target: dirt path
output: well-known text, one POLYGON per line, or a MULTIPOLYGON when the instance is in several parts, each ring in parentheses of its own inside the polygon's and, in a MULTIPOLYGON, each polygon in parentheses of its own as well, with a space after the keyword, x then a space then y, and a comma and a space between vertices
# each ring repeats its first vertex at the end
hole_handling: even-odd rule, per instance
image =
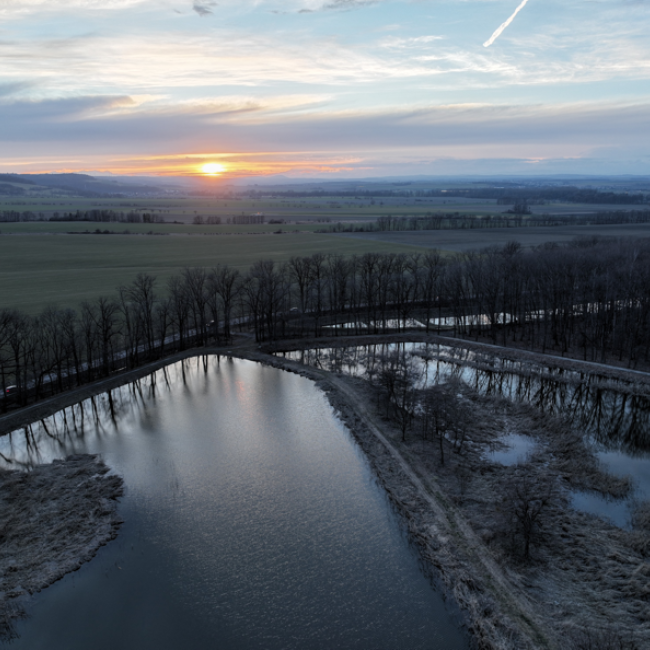
POLYGON ((503 359, 523 361, 580 372, 593 373, 613 379, 641 383, 650 383, 650 372, 630 369, 622 367, 527 350, 521 348, 504 346, 445 335, 413 331, 401 333, 371 335, 367 334, 352 336, 327 337, 277 341, 263 346, 265 351, 274 352, 291 351, 312 348, 364 346, 406 342, 436 344, 476 351, 484 351, 503 359))
POLYGON ((366 407, 367 397, 359 392, 351 379, 258 351, 235 355, 299 374, 313 380, 325 393, 367 455, 385 489, 407 522, 412 536, 422 548, 423 555, 440 574, 449 591, 468 618, 468 626, 477 647, 493 650, 555 649, 561 647, 556 644, 553 634, 536 614, 524 591, 512 582, 455 506, 450 501, 432 476, 423 479, 393 444, 374 414, 366 407))
POLYGON ((628 378, 650 382, 650 372, 641 371, 597 362, 587 361, 545 353, 537 352, 514 347, 510 347, 458 338, 436 335, 441 343, 474 349, 484 349, 493 353, 498 352, 500 357, 511 358, 528 359, 544 364, 576 370, 577 369, 598 374, 602 374, 618 378, 628 378))
POLYGON ((35 422, 44 419, 65 408, 77 403, 148 375, 170 364, 192 357, 215 354, 220 355, 230 355, 234 350, 244 351, 258 347, 249 337, 244 337, 228 346, 217 346, 193 348, 167 356, 129 371, 118 373, 107 378, 99 380, 39 401, 34 404, 4 415, 0 416, 0 436, 35 422))
POLYGON ((366 408, 364 399, 345 381, 335 376, 330 376, 329 381, 341 394, 346 396, 355 410, 364 420, 372 434, 386 447, 399 466, 401 471, 407 476, 417 490, 420 497, 426 502, 445 529, 445 533, 451 535, 455 544, 467 554, 473 566, 481 575, 476 577, 485 587, 490 589, 495 600, 501 603, 504 609, 518 626, 524 637, 529 637, 535 647, 548 648, 555 647, 543 625, 537 618, 530 604, 524 594, 516 590, 504 574, 501 568, 492 558, 491 554, 459 512, 452 507, 432 476, 427 477, 426 481, 416 473, 408 462, 382 432, 380 426, 366 408))
POLYGON ((45 418, 62 409, 94 396, 145 376, 165 366, 191 357, 212 354, 228 355, 233 353, 239 355, 255 352, 261 347, 264 352, 288 351, 312 348, 353 346, 407 342, 417 342, 455 346, 470 349, 498 352, 501 358, 527 360, 571 370, 600 373, 611 378, 650 384, 650 373, 572 359, 507 347, 432 334, 410 332, 398 334, 349 336, 285 340, 259 346, 248 337, 240 337, 229 345, 194 348, 173 354, 135 369, 114 375, 48 398, 13 412, 0 416, 0 436, 45 418))
POLYGON ((404 473, 410 479, 420 495, 440 520, 446 523, 446 532, 453 535, 455 543, 467 553, 471 560, 473 567, 481 572, 480 580, 485 586, 489 585, 494 598, 501 603, 510 616, 519 626, 523 635, 531 638, 535 646, 546 648, 555 647, 524 594, 516 590, 504 574, 501 568, 494 560, 491 554, 459 512, 452 507, 432 476, 427 477, 426 482, 418 475, 385 435, 381 431, 380 427, 370 414, 364 404, 364 400, 342 380, 333 376, 330 381, 342 394, 346 394, 355 409, 365 420, 371 432, 385 445, 404 473))

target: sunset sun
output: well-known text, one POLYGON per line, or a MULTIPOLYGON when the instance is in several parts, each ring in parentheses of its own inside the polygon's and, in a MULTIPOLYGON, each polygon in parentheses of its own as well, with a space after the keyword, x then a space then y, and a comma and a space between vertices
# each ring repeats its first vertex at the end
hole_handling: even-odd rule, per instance
POLYGON ((224 165, 217 163, 207 163, 202 165, 201 169, 203 174, 208 175, 217 175, 223 173, 225 169, 224 165))

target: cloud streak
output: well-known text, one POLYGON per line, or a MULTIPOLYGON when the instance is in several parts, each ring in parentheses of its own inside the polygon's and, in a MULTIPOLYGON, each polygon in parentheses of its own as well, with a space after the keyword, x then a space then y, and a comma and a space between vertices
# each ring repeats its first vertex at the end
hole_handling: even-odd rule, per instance
POLYGON ((497 29, 490 38, 482 45, 487 48, 491 46, 503 32, 513 21, 519 12, 524 8, 528 1, 529 0, 523 0, 510 17, 503 23, 497 29))
MULTIPOLYGON (((345 169, 352 173, 411 173, 429 169, 444 172, 443 160, 472 161, 471 172, 494 173, 494 165, 480 160, 512 160, 511 171, 524 169, 532 160, 565 159, 567 171, 584 159, 598 160, 602 172, 635 173, 650 169, 650 104, 558 104, 549 106, 469 104, 404 108, 392 110, 354 110, 332 113, 324 108, 303 114, 273 106, 258 105, 234 98, 228 104, 187 107, 183 110, 137 107, 137 98, 108 96, 37 102, 0 101, 0 141, 4 142, 0 168, 6 170, 24 168, 36 171, 48 168, 62 170, 105 168, 130 173, 182 173, 197 166, 197 158, 216 159, 238 173, 338 173, 345 169), (54 165, 65 150, 65 164, 54 165)), ((471 169, 458 163, 458 171, 471 169)))

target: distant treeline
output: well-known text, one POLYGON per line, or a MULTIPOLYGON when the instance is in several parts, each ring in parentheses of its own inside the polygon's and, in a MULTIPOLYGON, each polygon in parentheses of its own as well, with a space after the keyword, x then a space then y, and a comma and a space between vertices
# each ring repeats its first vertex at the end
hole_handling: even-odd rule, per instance
POLYGON ((133 211, 128 212, 111 210, 93 209, 94 210, 59 213, 55 211, 52 216, 46 217, 44 213, 35 213, 31 211, 19 211, 7 210, 0 212, 0 222, 19 222, 42 221, 67 222, 100 222, 107 223, 111 222, 128 223, 163 223, 164 219, 158 214, 145 212, 141 213, 133 211))
POLYGON ((146 212, 141 213, 133 211, 128 212, 99 209, 91 209, 93 210, 71 212, 60 214, 56 212, 50 217, 49 221, 76 222, 80 221, 97 222, 142 223, 163 223, 164 219, 158 214, 146 212))
MULTIPOLYGON (((256 214, 242 214, 224 218, 226 223, 236 225, 248 225, 265 224, 265 216, 261 213, 256 214)), ((222 222, 222 217, 218 216, 209 216, 205 217, 198 215, 193 218, 193 225, 220 225, 222 222)))
POLYGON ((430 331, 453 327, 454 334, 490 336, 493 342, 581 356, 587 360, 609 361, 612 357, 633 367, 650 363, 650 240, 604 240, 593 238, 562 245, 547 245, 534 249, 522 249, 517 243, 444 258, 434 250, 425 254, 393 254, 371 253, 350 257, 320 254, 294 258, 282 264, 260 259, 246 274, 223 264, 210 269, 188 268, 164 282, 143 273, 111 295, 85 302, 76 310, 49 307, 36 317, 8 309, 0 310, 0 388, 14 386, 0 408, 14 402, 21 404, 160 357, 173 351, 229 340, 234 328, 251 331, 258 341, 334 333, 377 333, 406 329, 415 317, 430 331), (331 327, 344 322, 345 328, 331 327))
POLYGON ((0 174, 0 182, 7 183, 13 183, 27 185, 37 185, 34 181, 19 175, 15 174, 5 174, 0 174))
POLYGON ((375 222, 349 223, 337 223, 319 230, 320 233, 343 232, 377 232, 464 229, 517 228, 551 226, 600 225, 650 223, 650 210, 628 211, 603 212, 574 215, 518 215, 514 214, 490 215, 481 217, 460 215, 460 213, 430 214, 423 216, 391 216, 379 217, 375 222))
MULTIPOLYGON (((118 211, 107 209, 93 209, 91 210, 59 213, 55 212, 49 217, 42 212, 37 213, 30 211, 5 210, 0 212, 0 222, 23 222, 40 221, 63 222, 140 223, 165 223, 165 219, 160 215, 152 212, 118 211)), ((265 224, 265 215, 260 214, 242 214, 224 218, 225 223, 238 225, 265 224)), ((209 216, 205 217, 198 215, 193 218, 193 225, 218 225, 222 223, 222 216, 209 216)))
POLYGON ((639 193, 615 192, 569 186, 533 186, 517 187, 506 186, 452 189, 376 189, 370 188, 338 191, 321 189, 305 191, 276 191, 269 189, 265 191, 253 191, 246 194, 251 198, 256 200, 268 195, 279 198, 321 198, 333 196, 340 198, 359 198, 364 199, 400 197, 435 198, 456 198, 497 200, 499 204, 511 204, 526 201, 532 204, 543 204, 549 201, 596 204, 623 204, 628 205, 650 203, 650 196, 639 193))

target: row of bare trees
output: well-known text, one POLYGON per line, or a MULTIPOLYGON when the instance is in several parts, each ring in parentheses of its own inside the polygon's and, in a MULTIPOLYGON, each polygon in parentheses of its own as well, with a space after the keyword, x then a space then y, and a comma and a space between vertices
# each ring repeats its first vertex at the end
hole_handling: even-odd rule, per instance
POLYGON ((576 214, 531 214, 530 205, 536 204, 536 200, 516 199, 508 198, 506 204, 513 206, 501 214, 486 215, 482 217, 469 216, 458 213, 428 213, 423 216, 418 214, 395 216, 391 215, 381 216, 375 221, 352 223, 338 222, 319 231, 321 232, 382 232, 440 230, 473 230, 501 228, 523 228, 598 225, 633 224, 650 222, 650 210, 645 209, 637 210, 602 211, 576 214))
POLYGON ((446 257, 435 251, 424 254, 370 254, 349 258, 321 255, 294 259, 280 268, 269 263, 257 265, 253 272, 257 280, 256 287, 266 298, 268 316, 262 324, 259 308, 251 315, 258 326, 258 338, 293 335, 329 333, 374 333, 418 327, 431 331, 451 331, 456 335, 489 337, 494 344, 521 344, 544 351, 581 355, 582 359, 606 362, 612 359, 629 362, 632 367, 650 360, 650 240, 577 240, 566 246, 551 245, 528 250, 515 243, 446 257), (286 314, 293 306, 302 315, 287 322, 286 314))
POLYGON ((37 316, 30 316, 14 310, 0 310, 0 384, 3 398, 0 405, 3 411, 11 404, 23 405, 29 401, 104 377, 117 370, 136 367, 175 350, 183 350, 189 345, 204 345, 230 339, 235 301, 241 296, 242 284, 239 272, 226 266, 218 266, 209 270, 201 268, 188 269, 170 278, 166 286, 160 286, 155 277, 141 273, 129 285, 121 286, 113 296, 102 296, 93 301, 84 301, 78 310, 49 307, 37 316))
POLYGON ((164 283, 144 273, 112 295, 82 303, 77 310, 49 307, 35 317, 12 310, 0 310, 0 387, 19 403, 107 375, 122 367, 134 367, 175 350, 230 340, 234 328, 252 332, 258 342, 287 337, 401 331, 414 327, 466 336, 481 336, 503 345, 515 343, 540 350, 576 354, 592 360, 627 360, 631 366, 650 361, 650 240, 592 240, 526 250, 517 244, 448 256, 435 252, 404 254, 369 253, 350 257, 320 254, 294 258, 282 264, 260 259, 246 274, 223 264, 210 269, 187 268, 164 283))

